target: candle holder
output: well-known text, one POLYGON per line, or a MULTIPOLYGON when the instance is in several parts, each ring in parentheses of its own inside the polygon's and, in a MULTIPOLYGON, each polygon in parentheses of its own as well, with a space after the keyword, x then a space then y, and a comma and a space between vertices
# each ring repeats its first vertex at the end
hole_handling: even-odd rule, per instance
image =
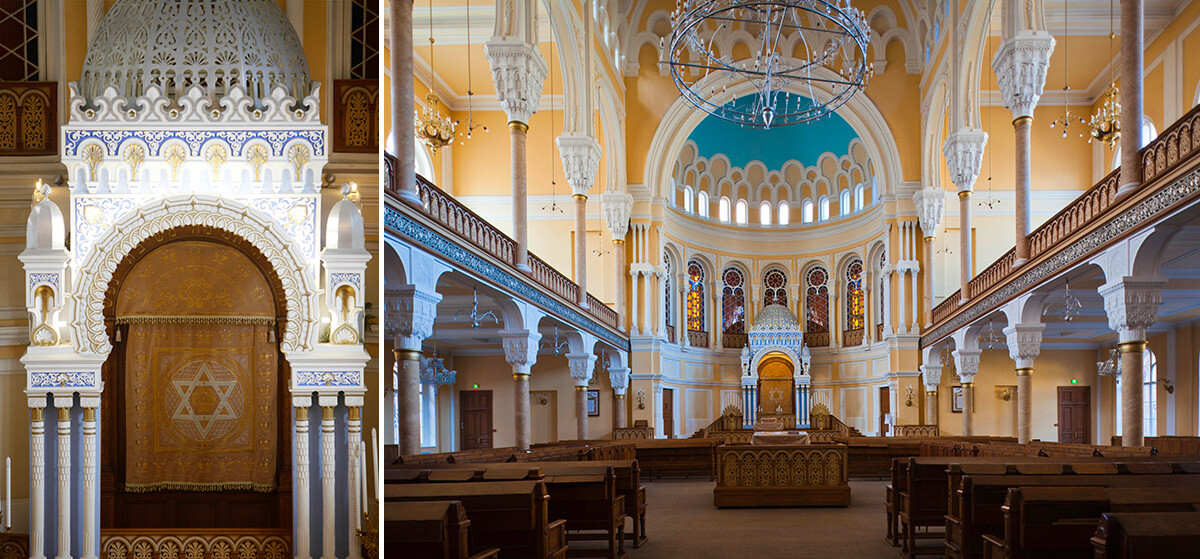
MULTIPOLYGON (((379 524, 376 518, 373 518, 369 511, 364 511, 362 514, 361 528, 356 530, 361 545, 365 553, 365 557, 372 559, 377 559, 379 555, 379 524)), ((375 506, 374 510, 378 510, 379 501, 375 498, 375 506)))

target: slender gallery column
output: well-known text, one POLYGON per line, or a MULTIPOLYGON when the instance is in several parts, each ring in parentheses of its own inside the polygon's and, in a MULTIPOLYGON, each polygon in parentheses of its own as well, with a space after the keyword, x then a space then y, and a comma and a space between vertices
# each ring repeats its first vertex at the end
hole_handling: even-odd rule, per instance
POLYGON ((1142 446, 1144 442, 1143 423, 1144 419, 1143 398, 1143 353, 1146 348, 1147 330, 1155 323, 1162 300, 1162 290, 1166 284, 1166 280, 1155 278, 1123 277, 1102 286, 1097 290, 1104 300, 1110 328, 1118 333, 1121 373, 1121 391, 1119 404, 1122 411, 1122 446, 1142 446))
MULTIPOLYGON (((587 291, 586 262, 587 258, 586 239, 586 206, 589 191, 595 180, 602 151, 598 142, 587 134, 565 134, 558 137, 556 142, 560 152, 566 179, 572 190, 575 203, 575 281, 579 286, 577 303, 587 308, 587 291)), ((584 115, 590 115, 586 107, 582 107, 584 115)))
POLYGON ((537 110, 548 67, 537 48, 537 3, 532 0, 508 0, 502 9, 496 9, 495 33, 485 45, 485 55, 489 62, 499 101, 508 118, 511 140, 513 215, 513 235, 517 243, 514 264, 520 270, 529 272, 527 233, 526 138, 530 119, 537 110))
POLYGON ((515 422, 516 446, 521 450, 527 450, 531 444, 530 394, 529 381, 529 373, 513 373, 515 384, 515 422))
POLYGON ((934 425, 938 424, 938 387, 940 383, 941 373, 943 366, 940 362, 940 355, 936 355, 936 360, 931 357, 925 364, 921 366, 922 374, 922 381, 924 385, 926 398, 925 418, 924 423, 927 425, 934 425))
POLYGON ((614 393, 614 415, 613 428, 624 428, 628 425, 626 419, 628 414, 626 394, 629 383, 629 377, 630 369, 624 366, 624 359, 614 363, 610 363, 608 371, 610 383, 614 393))
POLYGON ((322 469, 322 524, 324 531, 322 539, 323 545, 322 559, 337 559, 336 552, 336 456, 337 452, 334 413, 336 408, 331 405, 322 405, 321 439, 322 469))
POLYGON ((398 170, 399 183, 396 187, 402 197, 419 202, 415 180, 415 143, 411 137, 415 127, 415 102, 413 80, 413 53, 411 48, 400 48, 395 45, 413 45, 412 22, 413 0, 389 0, 389 8, 392 15, 391 36, 391 67, 392 85, 394 93, 392 100, 392 132, 399 165, 398 170))
POLYGON ((1022 264, 1029 259, 1028 238, 1031 228, 1030 183, 1030 137, 1034 111, 1042 94, 1050 58, 1055 45, 1054 37, 1046 30, 1043 2, 1023 2, 1019 0, 1003 0, 1001 9, 1002 25, 1002 42, 992 62, 1002 100, 1012 115, 1015 135, 1015 252, 1014 266, 1022 264))
POLYGON ((586 399, 588 386, 593 373, 593 369, 598 356, 591 353, 572 353, 567 355, 570 376, 574 382, 576 390, 576 410, 577 438, 585 441, 588 437, 588 426, 587 403, 586 399))
POLYGON ((615 292, 615 304, 617 315, 618 330, 626 331, 625 318, 627 314, 626 287, 625 271, 627 268, 625 260, 625 241, 614 237, 612 241, 613 245, 615 278, 614 284, 615 292))
POLYGON ((385 296, 388 332, 393 337, 394 357, 398 365, 399 381, 397 385, 397 416, 399 423, 399 452, 401 456, 419 453, 421 448, 420 433, 420 360, 423 341, 433 336, 433 324, 442 296, 431 288, 426 289, 416 285, 410 285, 388 286, 385 296))
POLYGON ((982 350, 964 350, 960 349, 953 352, 957 370, 959 374, 963 391, 962 413, 963 429, 962 436, 969 436, 973 435, 973 389, 974 379, 977 374, 982 350))
POLYGON ((924 267, 926 271, 924 285, 924 326, 932 326, 932 310, 934 297, 933 274, 933 260, 935 235, 943 216, 945 207, 945 191, 937 187, 929 187, 917 190, 913 196, 914 205, 917 212, 919 225, 923 234, 924 245, 923 247, 924 267))
POLYGON ((399 364, 398 409, 398 416, 400 424, 400 455, 411 455, 420 453, 420 361, 421 353, 415 350, 407 349, 399 349, 394 351, 396 360, 399 364))
POLYGON ((58 551, 57 559, 71 559, 71 481, 72 477, 71 458, 71 436, 70 403, 67 407, 58 407, 58 441, 57 482, 58 551))
POLYGON ((506 360, 512 368, 515 385, 514 405, 515 419, 515 445, 523 451, 529 448, 531 441, 529 378, 532 366, 536 363, 539 343, 541 335, 535 330, 500 331, 501 338, 506 360))
MULTIPOLYGON (((988 136, 985 132, 979 129, 963 128, 949 135, 943 146, 943 153, 952 181, 957 187, 960 200, 959 218, 960 222, 960 277, 961 283, 960 300, 965 301, 969 298, 967 287, 972 275, 973 259, 972 255, 971 214, 971 194, 982 163, 982 159, 988 136)), ((926 236, 932 232, 926 229, 926 236)))
POLYGON ((574 194, 572 197, 575 204, 575 281, 578 286, 577 303, 584 308, 588 308, 587 295, 587 278, 586 217, 588 196, 584 194, 574 194))
POLYGON ((99 518, 96 495, 96 483, 98 467, 97 458, 97 424, 95 407, 84 407, 83 411, 82 434, 82 480, 81 489, 83 504, 83 519, 81 549, 81 559, 96 559, 98 555, 97 545, 99 540, 97 529, 99 525, 99 518))
POLYGON ((1118 195, 1125 195, 1140 187, 1142 178, 1139 153, 1142 146, 1142 120, 1144 112, 1143 86, 1144 54, 1143 0, 1121 0, 1120 42, 1121 48, 1121 85, 1119 93, 1119 100, 1121 107, 1120 126, 1121 168, 1118 195))
POLYGON ((30 535, 29 550, 31 559, 45 559, 45 530, 44 525, 45 503, 45 433, 44 408, 40 407, 31 408, 30 431, 31 435, 30 476, 31 491, 30 500, 30 535))
MULTIPOLYGON (((630 330, 630 334, 635 336, 640 334, 641 330, 640 325, 639 287, 640 271, 636 270, 629 270, 631 281, 630 330)), ((618 270, 617 274, 621 274, 620 270, 618 270)))
POLYGON ((1032 324, 1015 324, 1004 329, 1010 356, 1015 362, 1017 381, 1017 431, 1018 443, 1025 444, 1031 442, 1032 406, 1032 377, 1034 360, 1039 355, 1043 331, 1046 325, 1039 323, 1032 324))
POLYGON ((361 465, 359 461, 359 450, 362 443, 362 429, 361 406, 348 406, 347 433, 347 450, 346 448, 348 511, 347 517, 348 527, 348 534, 350 534, 349 559, 361 559, 361 547, 356 531, 360 524, 362 516, 362 511, 367 503, 359 503, 360 490, 358 477, 361 465))
POLYGON ((301 405, 295 407, 295 456, 294 460, 296 483, 294 494, 294 498, 296 502, 296 520, 294 549, 296 559, 311 559, 310 551, 311 539, 310 532, 310 494, 309 427, 309 407, 301 405))

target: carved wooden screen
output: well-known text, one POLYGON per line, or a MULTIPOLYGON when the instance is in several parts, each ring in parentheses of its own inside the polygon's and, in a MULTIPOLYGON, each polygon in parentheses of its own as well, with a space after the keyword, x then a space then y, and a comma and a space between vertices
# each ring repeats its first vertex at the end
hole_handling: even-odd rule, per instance
POLYGON ((819 266, 811 269, 807 275, 806 320, 805 333, 829 333, 829 316, 828 273, 824 268, 819 266))
POLYGON ((727 334, 744 334, 746 330, 746 299, 745 292, 742 286, 745 282, 741 271, 736 268, 726 268, 722 275, 725 279, 725 286, 721 291, 721 329, 727 334))
POLYGON ((788 306, 787 293, 787 277, 784 271, 777 269, 772 269, 765 274, 763 283, 764 289, 763 306, 765 307, 769 305, 776 304, 784 306, 788 306))

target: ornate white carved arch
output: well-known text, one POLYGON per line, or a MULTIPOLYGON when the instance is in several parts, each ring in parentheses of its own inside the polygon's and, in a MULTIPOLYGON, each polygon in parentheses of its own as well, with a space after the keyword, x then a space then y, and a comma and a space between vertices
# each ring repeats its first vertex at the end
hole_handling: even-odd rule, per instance
POLYGON ((750 365, 750 371, 753 376, 757 377, 759 364, 763 357, 771 353, 777 352, 783 354, 790 359, 793 365, 793 378, 803 376, 803 366, 801 361, 794 351, 790 348, 782 345, 774 344, 763 347, 755 352, 750 365))
POLYGON ((137 209, 112 225, 99 240, 80 267, 74 295, 75 302, 71 324, 73 344, 76 352, 106 355, 113 350, 103 323, 104 295, 117 267, 126 255, 144 241, 160 233, 183 226, 196 225, 216 228, 241 237, 261 251, 278 275, 287 301, 287 325, 281 341, 281 350, 287 355, 313 350, 317 341, 317 327, 318 291, 309 272, 309 264, 290 243, 288 236, 277 227, 271 218, 239 202, 206 194, 189 194, 163 198, 137 209))

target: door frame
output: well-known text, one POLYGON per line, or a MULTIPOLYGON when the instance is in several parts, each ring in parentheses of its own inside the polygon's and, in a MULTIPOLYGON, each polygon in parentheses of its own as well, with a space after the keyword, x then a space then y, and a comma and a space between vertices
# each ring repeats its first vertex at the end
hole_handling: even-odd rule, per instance
POLYGON ((487 393, 489 404, 488 408, 490 418, 489 423, 493 433, 489 433, 490 444, 489 448, 495 448, 494 425, 494 395, 492 390, 474 389, 470 390, 458 390, 459 400, 458 399, 459 408, 459 419, 460 427, 458 432, 459 436, 459 450, 468 450, 465 442, 469 440, 466 431, 466 416, 467 408, 465 401, 467 397, 476 393, 487 393))
POLYGON ((1056 419, 1057 437, 1060 442, 1063 437, 1062 412, 1063 414, 1062 395, 1065 391, 1078 391, 1083 393, 1083 397, 1081 401, 1081 405, 1084 409, 1084 415, 1082 423, 1084 428, 1084 444, 1093 444, 1092 419, 1091 385, 1070 385, 1056 387, 1056 419))

